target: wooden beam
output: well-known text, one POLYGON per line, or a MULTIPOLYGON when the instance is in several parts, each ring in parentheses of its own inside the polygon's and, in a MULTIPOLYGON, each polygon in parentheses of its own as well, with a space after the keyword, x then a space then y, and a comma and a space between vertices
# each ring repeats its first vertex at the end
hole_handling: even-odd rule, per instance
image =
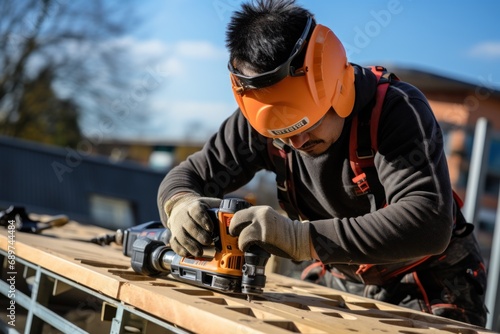
MULTIPOLYGON (((110 232, 70 222, 66 226, 46 231, 41 235, 15 232, 15 248, 16 256, 78 283, 105 296, 110 297, 186 330, 198 333, 219 333, 223 332, 252 333, 364 333, 375 331, 386 333, 431 333, 440 331, 456 333, 492 333, 486 329, 357 296, 272 273, 267 273, 268 280, 263 295, 249 303, 243 295, 221 293, 189 285, 170 278, 152 278, 137 274, 130 267, 130 258, 123 255, 121 249, 115 246, 101 246, 84 241, 103 233, 110 232)), ((2 229, 0 233, 0 249, 8 250, 7 230, 2 229)))

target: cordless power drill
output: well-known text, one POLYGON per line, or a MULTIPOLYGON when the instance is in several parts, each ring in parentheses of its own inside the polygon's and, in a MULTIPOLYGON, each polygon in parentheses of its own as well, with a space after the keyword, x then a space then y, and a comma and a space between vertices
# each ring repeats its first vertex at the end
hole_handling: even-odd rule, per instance
POLYGON ((230 221, 236 211, 250 207, 249 202, 239 199, 223 199, 218 209, 209 209, 209 214, 214 222, 213 240, 215 251, 214 257, 183 257, 177 254, 163 242, 145 237, 138 237, 133 244, 131 256, 131 266, 135 272, 150 276, 158 276, 170 274, 178 280, 194 285, 208 288, 226 293, 239 293, 246 294, 249 301, 256 295, 262 294, 266 282, 265 267, 270 255, 260 247, 253 245, 245 252, 239 250, 237 237, 231 236, 228 231, 230 221))

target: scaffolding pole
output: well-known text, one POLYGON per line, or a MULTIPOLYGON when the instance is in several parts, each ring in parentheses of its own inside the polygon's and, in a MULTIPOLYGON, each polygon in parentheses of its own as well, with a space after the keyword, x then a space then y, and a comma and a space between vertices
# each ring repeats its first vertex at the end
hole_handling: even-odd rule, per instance
POLYGON ((477 221, 477 214, 481 197, 483 193, 487 168, 487 161, 490 144, 490 123, 486 118, 482 117, 477 120, 474 135, 473 146, 468 177, 463 213, 466 221, 475 225, 475 230, 477 231, 479 227, 477 221))
POLYGON ((499 286, 500 272, 500 195, 499 192, 495 225, 493 234, 492 245, 488 267, 488 285, 486 293, 486 305, 489 311, 489 315, 486 328, 496 331, 500 331, 500 290, 499 286))

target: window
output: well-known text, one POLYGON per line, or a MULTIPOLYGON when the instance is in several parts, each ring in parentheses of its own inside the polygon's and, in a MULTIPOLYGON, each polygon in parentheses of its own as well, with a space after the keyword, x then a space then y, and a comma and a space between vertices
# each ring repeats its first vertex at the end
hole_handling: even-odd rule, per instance
MULTIPOLYGON (((491 135, 491 139, 487 162, 488 165, 486 171, 485 182, 485 186, 484 190, 486 194, 497 196, 499 192, 500 188, 500 134, 495 133, 491 135)), ((459 182, 459 186, 466 188, 472 154, 474 134, 469 131, 465 139, 463 160, 464 162, 462 165, 459 182)))
POLYGON ((90 199, 90 215, 97 225, 110 229, 127 228, 133 226, 135 223, 133 206, 131 202, 123 199, 95 194, 91 194, 90 199))
POLYGON ((496 136, 491 136, 493 137, 491 141, 489 154, 488 161, 489 172, 493 173, 499 176, 500 176, 500 138, 496 136))

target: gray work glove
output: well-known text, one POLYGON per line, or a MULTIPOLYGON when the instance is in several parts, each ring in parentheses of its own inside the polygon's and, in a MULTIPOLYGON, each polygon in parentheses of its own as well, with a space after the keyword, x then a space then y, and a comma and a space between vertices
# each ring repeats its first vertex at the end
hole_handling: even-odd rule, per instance
POLYGON ((290 258, 297 261, 311 260, 309 222, 294 221, 280 214, 272 208, 268 206, 255 206, 235 212, 230 222, 229 231, 231 235, 238 236, 238 245, 241 251, 247 250, 251 245, 256 244, 268 252, 286 258, 290 258))
POLYGON ((193 193, 187 193, 174 196, 165 203, 165 212, 167 215, 167 227, 171 230, 170 246, 176 253, 182 256, 203 256, 203 246, 208 246, 212 243, 213 239, 211 234, 214 227, 214 223, 208 214, 207 210, 211 208, 219 208, 221 200, 217 198, 201 197, 193 193))

